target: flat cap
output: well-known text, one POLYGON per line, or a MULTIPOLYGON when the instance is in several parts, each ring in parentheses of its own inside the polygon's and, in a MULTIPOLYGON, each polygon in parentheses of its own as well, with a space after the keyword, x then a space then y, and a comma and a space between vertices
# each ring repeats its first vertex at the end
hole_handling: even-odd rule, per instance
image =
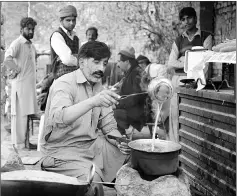
POLYGON ((69 17, 74 16, 72 17, 77 17, 77 11, 75 7, 71 5, 67 5, 69 6, 66 6, 60 9, 59 12, 59 17, 61 18, 65 17, 69 17))

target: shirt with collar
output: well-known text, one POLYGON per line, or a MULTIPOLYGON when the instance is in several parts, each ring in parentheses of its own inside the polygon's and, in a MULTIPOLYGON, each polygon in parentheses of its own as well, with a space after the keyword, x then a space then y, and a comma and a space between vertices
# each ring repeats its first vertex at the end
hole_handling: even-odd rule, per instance
MULTIPOLYGON (((184 67, 184 58, 182 55, 179 59, 179 51, 178 47, 175 42, 173 42, 171 52, 169 56, 168 62, 168 66, 171 67, 176 68, 174 69, 179 69, 184 67)), ((212 37, 210 34, 204 41, 203 43, 203 47, 209 50, 211 50, 212 46, 212 37)), ((193 40, 197 35, 201 36, 201 32, 199 28, 194 35, 193 37, 189 37, 186 31, 182 34, 183 39, 185 37, 187 38, 189 42, 193 41, 193 40)))
POLYGON ((28 44, 32 44, 32 41, 31 40, 27 40, 24 36, 20 35, 19 37, 19 41, 24 44, 24 43, 28 44))
POLYGON ((67 30, 61 25, 60 26, 60 27, 68 36, 72 41, 73 39, 76 34, 76 32, 72 30, 71 33, 67 30))
POLYGON ((11 114, 14 115, 20 115, 18 114, 24 115, 35 114, 37 111, 36 88, 36 50, 32 42, 26 39, 21 35, 11 43, 5 54, 5 59, 14 62, 16 67, 19 72, 15 78, 11 82, 11 114), (20 108, 16 109, 18 99, 20 108))
MULTIPOLYGON (((63 37, 60 33, 56 32, 54 32, 51 38, 51 45, 56 54, 58 55, 63 64, 67 65, 68 66, 77 66, 77 59, 76 57, 72 55, 72 51, 71 50, 67 45, 63 37)), ((71 32, 71 35, 61 24, 60 26, 62 29, 72 41, 73 39, 76 34, 76 32, 74 31, 71 32)), ((79 42, 79 46, 80 48, 80 44, 79 42)))
POLYGON ((24 36, 20 35, 17 39, 13 41, 7 50, 5 54, 5 59, 9 57, 11 57, 14 61, 16 65, 20 71, 18 74, 16 79, 21 80, 30 75, 35 76, 36 72, 36 50, 34 46, 31 41, 26 39, 24 36))
POLYGON ((114 118, 113 113, 112 107, 96 107, 90 110, 71 124, 65 124, 63 121, 63 116, 64 108, 71 106, 90 98, 98 93, 103 90, 102 83, 97 83, 93 86, 89 83, 80 69, 78 69, 70 73, 66 74, 55 80, 50 89, 46 108, 45 113, 45 120, 44 131, 40 140, 43 145, 42 148, 42 152, 46 154, 53 154, 54 157, 65 160, 70 160, 76 158, 77 150, 78 152, 77 146, 86 141, 91 141, 96 139, 99 135, 98 128, 105 134, 106 134, 113 130, 117 130, 117 124, 114 118), (49 134, 51 135, 48 139, 44 138, 49 134))
POLYGON ((193 36, 191 38, 187 33, 187 31, 184 31, 182 35, 182 36, 187 38, 190 42, 194 39, 194 37, 198 35, 201 36, 201 32, 200 29, 197 29, 197 30, 193 36))

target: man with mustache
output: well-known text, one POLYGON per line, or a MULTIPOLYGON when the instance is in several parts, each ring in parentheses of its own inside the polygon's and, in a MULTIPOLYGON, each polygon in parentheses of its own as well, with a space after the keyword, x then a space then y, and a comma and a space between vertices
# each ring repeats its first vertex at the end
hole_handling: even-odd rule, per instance
MULTIPOLYGON (((190 50, 194 46, 202 46, 205 48, 210 50, 212 47, 212 37, 210 33, 201 30, 196 27, 197 22, 197 18, 196 11, 191 7, 184 7, 179 13, 179 17, 181 24, 185 30, 181 35, 177 37, 172 46, 172 49, 169 57, 168 64, 169 67, 174 69, 175 73, 172 79, 172 83, 175 88, 179 86, 179 81, 186 78, 186 74, 184 72, 184 61, 185 51, 190 50)), ((169 129, 170 139, 177 142, 178 140, 178 135, 177 133, 178 129, 177 124, 178 126, 178 114, 177 97, 177 93, 174 93, 171 101, 170 110, 170 122, 169 129)))
POLYGON ((88 41, 96 41, 98 37, 98 32, 97 28, 93 27, 89 27, 86 32, 86 36, 88 41))
POLYGON ((72 30, 75 28, 77 15, 77 11, 75 7, 71 5, 67 5, 69 6, 64 7, 59 11, 60 23, 60 27, 52 34, 50 39, 51 53, 51 62, 53 67, 52 67, 55 79, 56 79, 65 74, 73 71, 77 69, 78 67, 78 62, 77 57, 80 44, 79 43, 79 39, 76 35, 76 32, 72 30))
POLYGON ((3 63, 11 73, 9 77, 12 81, 11 96, 11 136, 12 142, 18 149, 22 149, 26 147, 33 148, 37 147, 34 145, 26 146, 26 144, 30 142, 26 140, 27 123, 28 115, 37 113, 36 88, 36 50, 34 46, 31 41, 34 35, 35 26, 37 25, 36 21, 32 18, 26 17, 21 20, 20 25, 20 29, 21 35, 17 39, 12 42, 10 46, 7 50, 5 54, 5 59, 3 63))
POLYGON ((81 43, 82 45, 89 41, 96 41, 98 37, 98 29, 95 27, 89 27, 86 31, 86 37, 87 41, 81 43))
MULTIPOLYGON (((94 162, 96 173, 95 171, 94 181, 104 181, 111 182, 115 177, 117 171, 123 165, 126 158, 130 151, 126 143, 118 143, 114 140, 107 137, 111 135, 122 137, 117 129, 117 125, 113 114, 112 105, 118 104, 119 95, 109 90, 104 90, 101 80, 111 54, 107 45, 101 42, 94 41, 88 42, 81 47, 79 51, 79 62, 80 68, 70 73, 66 74, 55 80, 50 89, 48 100, 46 105, 44 130, 41 139, 41 151, 44 155, 42 163, 42 169, 48 171, 55 172, 77 178, 82 181, 86 181, 88 176, 90 167, 94 162)), ((86 195, 104 195, 102 185, 92 183, 86 195)))

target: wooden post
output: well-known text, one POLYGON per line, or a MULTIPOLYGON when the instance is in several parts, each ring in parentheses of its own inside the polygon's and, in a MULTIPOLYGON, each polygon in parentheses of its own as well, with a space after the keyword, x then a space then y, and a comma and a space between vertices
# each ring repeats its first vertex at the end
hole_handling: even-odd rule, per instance
POLYGON ((27 8, 28 12, 27 16, 30 17, 30 2, 28 0, 28 10, 27 8))
POLYGON ((236 64, 232 64, 234 65, 234 97, 236 101, 236 64))

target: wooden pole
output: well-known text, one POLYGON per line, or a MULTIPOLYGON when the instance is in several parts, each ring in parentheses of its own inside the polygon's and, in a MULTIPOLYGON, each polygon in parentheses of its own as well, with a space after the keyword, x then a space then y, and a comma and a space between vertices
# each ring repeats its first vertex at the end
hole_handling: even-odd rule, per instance
POLYGON ((27 15, 29 18, 31 13, 30 12, 31 9, 30 8, 30 2, 28 0, 28 15, 27 15))

